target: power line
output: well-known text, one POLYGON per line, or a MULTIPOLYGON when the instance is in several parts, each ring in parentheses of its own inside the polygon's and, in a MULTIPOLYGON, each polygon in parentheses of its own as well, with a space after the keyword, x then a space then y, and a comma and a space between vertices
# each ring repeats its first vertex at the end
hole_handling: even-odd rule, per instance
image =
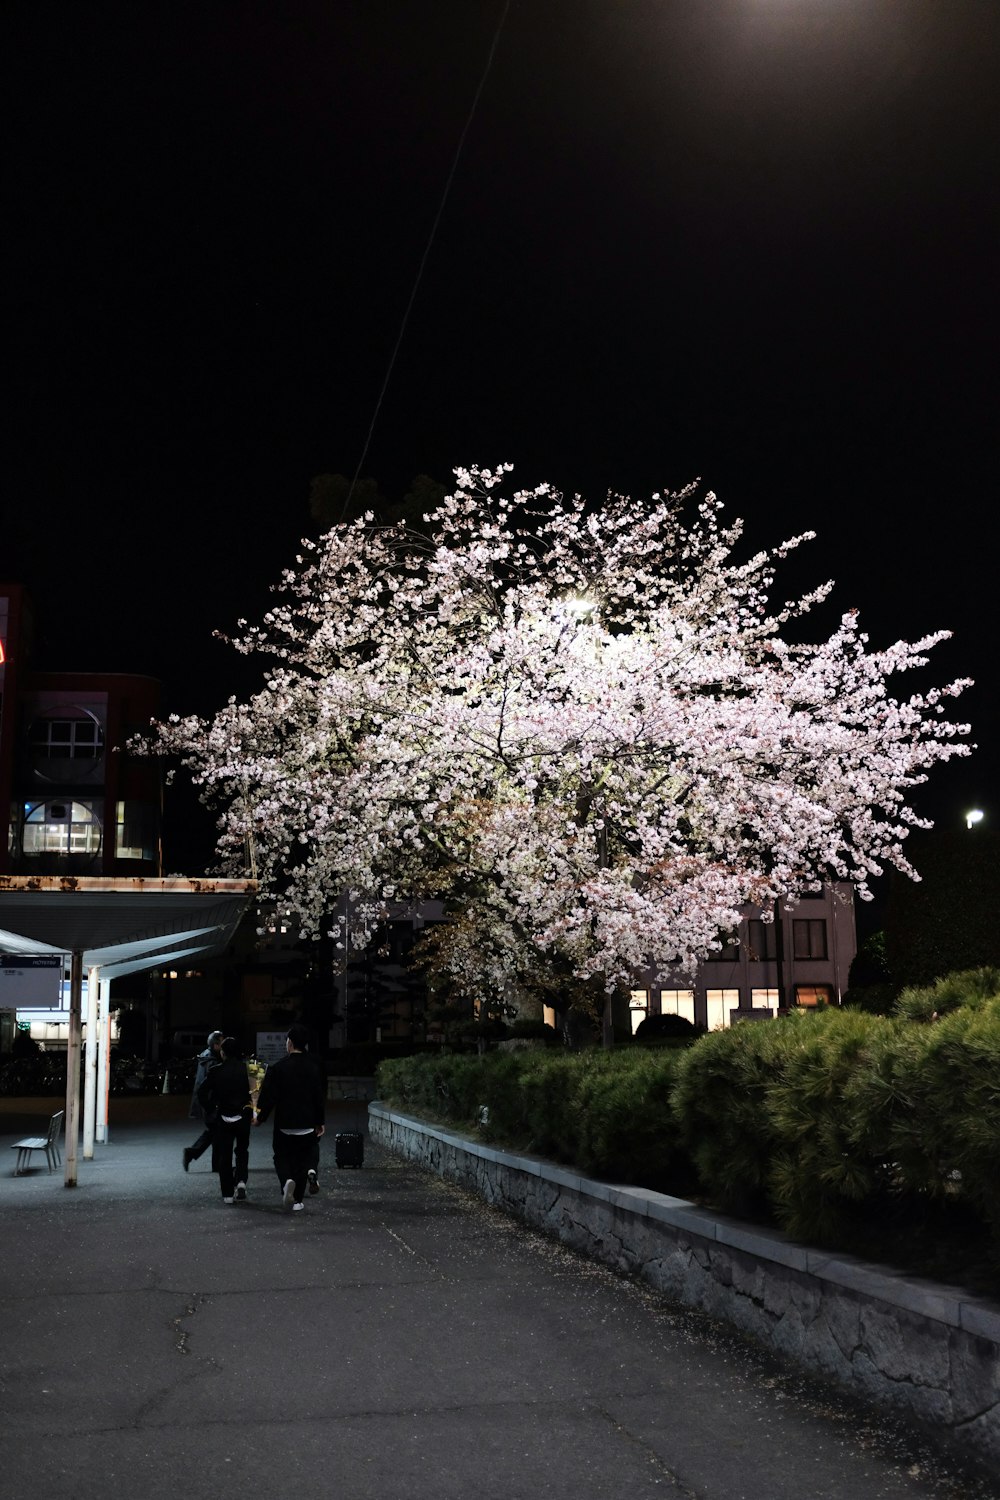
POLYGON ((476 112, 480 97, 490 72, 501 34, 510 6, 510 0, 505 0, 492 40, 483 71, 457 144, 438 207, 424 248, 377 399, 362 451, 341 511, 340 520, 344 518, 368 452, 377 420, 426 265, 449 194, 466 138, 476 112))

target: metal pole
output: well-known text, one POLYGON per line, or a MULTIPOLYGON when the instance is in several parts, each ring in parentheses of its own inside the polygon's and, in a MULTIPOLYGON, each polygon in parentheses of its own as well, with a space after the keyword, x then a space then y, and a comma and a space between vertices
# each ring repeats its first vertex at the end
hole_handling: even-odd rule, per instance
POLYGON ((70 1002, 65 1119, 65 1132, 64 1187, 76 1187, 80 1102, 79 1096, 82 1018, 82 951, 77 949, 71 953, 70 974, 70 1002))
POLYGON ((108 1101, 109 1079, 110 1029, 110 979, 101 979, 99 997, 99 1045, 97 1079, 96 1138, 99 1143, 106 1143, 108 1139, 108 1101))
POLYGON ((780 900, 776 898, 773 903, 774 921, 776 975, 778 994, 778 1010, 787 1009, 789 1004, 785 958, 785 940, 786 934, 780 900))
POLYGON ((88 969, 86 1031, 84 1078, 83 1141, 83 1156, 85 1160, 92 1160, 94 1155, 97 1089, 98 1031, 98 1002, 100 983, 100 970, 97 965, 88 969))
MULTIPOLYGON (((606 992, 604 998, 604 1005, 601 1018, 602 1047, 606 1050, 612 1050, 614 1046, 613 1002, 614 996, 613 992, 606 992)), ((607 868, 608 862, 607 833, 606 824, 597 831, 597 863, 599 869, 607 868)))

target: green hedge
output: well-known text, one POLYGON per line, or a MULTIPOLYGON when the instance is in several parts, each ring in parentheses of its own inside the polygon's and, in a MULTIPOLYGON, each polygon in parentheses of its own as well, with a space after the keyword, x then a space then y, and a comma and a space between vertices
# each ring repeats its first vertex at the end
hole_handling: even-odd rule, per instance
POLYGON ((475 1132, 479 1138, 575 1165, 589 1174, 668 1191, 689 1191, 694 1180, 672 1119, 670 1101, 681 1058, 678 1052, 631 1048, 606 1052, 594 1048, 572 1055, 551 1050, 403 1059, 380 1064, 377 1077, 378 1097, 398 1107, 475 1132), (479 1123, 483 1105, 488 1110, 488 1123, 479 1123))
POLYGON ((723 1210, 772 1222, 799 1239, 911 1264, 916 1256, 931 1274, 965 1281, 995 1293, 1000 1287, 1000 972, 980 970, 949 976, 922 990, 904 990, 893 1017, 834 1009, 745 1024, 704 1036, 682 1051, 636 1047, 568 1054, 549 1051, 404 1059, 379 1066, 379 1097, 404 1109, 452 1123, 492 1141, 575 1165, 589 1175, 701 1198, 723 1210), (489 1124, 479 1125, 481 1106, 489 1108, 489 1124))

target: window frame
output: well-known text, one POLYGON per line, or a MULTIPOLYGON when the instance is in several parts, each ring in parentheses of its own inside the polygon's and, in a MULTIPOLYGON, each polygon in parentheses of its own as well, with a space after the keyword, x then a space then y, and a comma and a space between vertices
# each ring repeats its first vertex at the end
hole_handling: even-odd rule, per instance
POLYGON ((795 961, 826 960, 828 956, 827 922, 825 918, 792 918, 792 956, 795 961))

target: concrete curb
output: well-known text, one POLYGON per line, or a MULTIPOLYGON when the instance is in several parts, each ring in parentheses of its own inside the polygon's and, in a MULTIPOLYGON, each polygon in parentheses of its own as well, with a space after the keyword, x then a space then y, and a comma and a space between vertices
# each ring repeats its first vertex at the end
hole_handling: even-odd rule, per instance
POLYGON ((1000 1471, 1000 1306, 958 1288, 907 1277, 891 1269, 795 1243, 778 1231, 747 1225, 669 1195, 596 1181, 537 1157, 508 1152, 402 1114, 377 1101, 368 1105, 371 1138, 599 1261, 639 1277, 676 1300, 725 1320, 811 1373, 830 1378, 875 1405, 931 1425, 963 1453, 1000 1471))

